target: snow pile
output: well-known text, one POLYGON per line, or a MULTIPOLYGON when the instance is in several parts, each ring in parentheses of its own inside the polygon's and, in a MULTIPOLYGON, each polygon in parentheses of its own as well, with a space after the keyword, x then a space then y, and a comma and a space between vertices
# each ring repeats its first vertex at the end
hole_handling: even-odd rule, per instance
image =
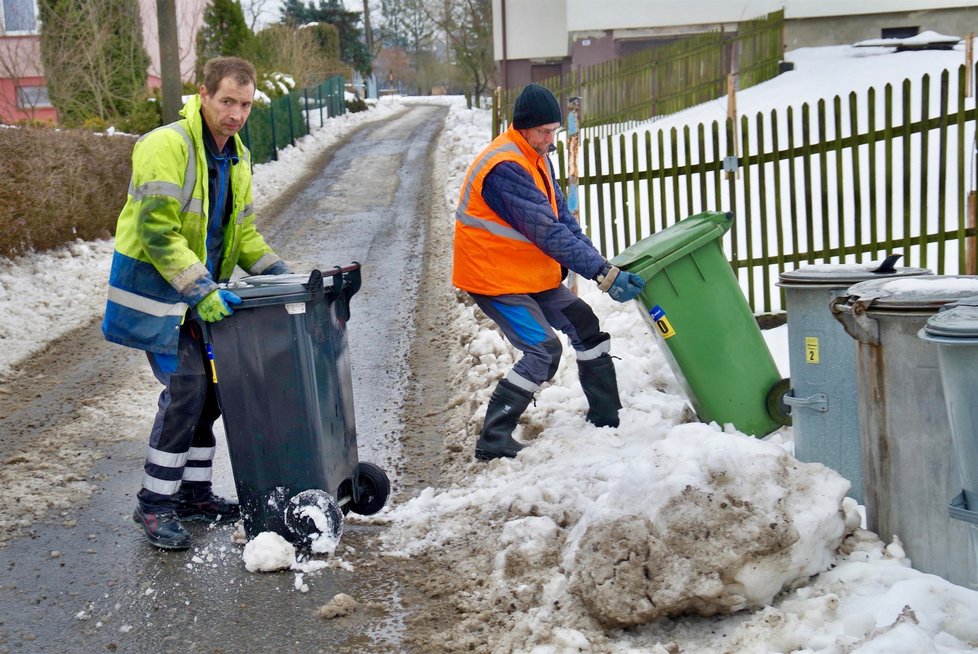
POLYGON ((0 375, 8 374, 12 366, 28 356, 44 349, 53 340, 87 323, 96 315, 101 315, 105 301, 109 266, 113 249, 112 240, 85 242, 79 241, 54 251, 37 254, 29 254, 13 259, 0 259, 0 310, 5 318, 0 323, 0 375))
MULTIPOLYGON (((823 465, 799 463, 778 446, 692 424, 675 427, 663 440, 644 445, 603 467, 607 472, 618 466, 621 476, 610 483, 595 484, 599 494, 586 517, 572 528, 563 557, 563 569, 573 571, 570 590, 584 602, 590 614, 607 627, 625 627, 672 615, 727 613, 768 604, 781 590, 828 568, 844 536, 846 516, 841 503, 850 484, 823 465)), ((860 524, 854 502, 847 507, 850 531, 860 524)))
POLYGON ((647 623, 663 616, 726 613, 769 604, 776 594, 828 568, 846 532, 859 524, 854 504, 842 505, 849 483, 822 465, 799 463, 777 445, 698 423, 682 424, 683 412, 645 414, 631 407, 623 411, 623 426, 616 430, 594 428, 583 421, 583 403, 570 401, 567 390, 554 385, 542 391, 526 418, 551 424, 533 440, 526 429, 516 434, 532 445, 518 459, 498 461, 484 467, 466 485, 439 492, 429 489, 387 514, 393 526, 383 537, 389 553, 396 556, 439 556, 459 548, 477 557, 494 551, 490 603, 504 602, 526 612, 523 618, 571 625, 586 613, 605 629, 647 623))

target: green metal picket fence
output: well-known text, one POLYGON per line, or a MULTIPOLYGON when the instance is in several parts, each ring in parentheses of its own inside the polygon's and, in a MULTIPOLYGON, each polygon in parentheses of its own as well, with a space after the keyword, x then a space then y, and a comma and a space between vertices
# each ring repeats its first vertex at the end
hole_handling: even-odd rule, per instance
MULTIPOLYGON (((727 253, 755 313, 782 312, 784 296, 771 290, 780 273, 806 264, 871 262, 893 251, 903 252, 902 265, 929 267, 939 274, 974 273, 975 216, 968 199, 974 196, 976 113, 975 99, 967 95, 964 65, 952 76, 945 70, 934 84, 928 75, 916 82, 833 99, 739 119, 736 132, 733 121, 611 136, 581 139, 579 184, 581 224, 605 256, 613 256, 629 245, 684 218, 706 210, 734 211, 736 221, 724 240, 727 253)), ((556 163, 562 177, 568 169, 567 153, 561 142, 556 163)))
POLYGON ((326 119, 346 112, 344 76, 335 76, 314 87, 306 88, 272 100, 269 104, 255 104, 241 134, 242 138, 252 154, 253 165, 276 160, 278 151, 295 143, 297 139, 310 133, 316 120, 321 128, 326 119))
MULTIPOLYGON (((714 31, 690 36, 617 59, 577 69, 539 82, 555 94, 564 107, 572 96, 581 98, 582 113, 580 126, 584 135, 607 134, 653 117, 673 113, 721 96, 725 93, 728 73, 737 75, 739 88, 744 89, 772 78, 778 74, 783 52, 782 46, 784 15, 782 10, 763 17, 739 23, 736 32, 714 31)), ((500 89, 494 98, 493 137, 505 129, 520 88, 500 89)))

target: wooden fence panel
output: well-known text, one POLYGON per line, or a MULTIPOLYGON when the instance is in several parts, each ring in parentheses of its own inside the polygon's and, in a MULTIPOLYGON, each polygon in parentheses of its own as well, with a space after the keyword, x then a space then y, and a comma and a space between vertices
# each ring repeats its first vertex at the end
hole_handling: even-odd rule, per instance
POLYGON ((938 87, 927 75, 914 84, 905 79, 898 92, 888 84, 880 96, 874 89, 784 111, 739 118, 737 122, 631 133, 626 136, 582 139, 584 201, 581 207, 582 226, 602 252, 610 258, 632 243, 703 210, 732 210, 737 218, 723 244, 755 313, 783 311, 784 296, 771 291, 779 273, 807 264, 870 262, 892 251, 904 252, 903 265, 926 266, 943 275, 966 270, 967 244, 977 236, 968 219, 967 185, 972 178, 977 111, 964 93, 966 76, 963 65, 954 76, 942 73, 938 87))

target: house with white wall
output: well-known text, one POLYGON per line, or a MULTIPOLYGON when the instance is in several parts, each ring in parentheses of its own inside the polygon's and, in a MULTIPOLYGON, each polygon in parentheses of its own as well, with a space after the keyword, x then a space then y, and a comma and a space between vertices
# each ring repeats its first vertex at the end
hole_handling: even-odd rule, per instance
MULTIPOLYGON (((13 123, 25 120, 56 122, 57 114, 48 97, 40 49, 40 25, 36 0, 0 0, 0 123, 13 123)), ((202 23, 204 9, 208 0, 176 0, 176 7, 181 76, 184 81, 193 80, 194 73, 196 33, 202 23)), ((156 0, 139 0, 144 46, 150 58, 148 86, 152 88, 161 86, 159 45, 156 0)))
POLYGON ((617 58, 692 34, 718 30, 736 31, 738 22, 785 10, 784 44, 786 49, 851 43, 867 39, 912 36, 925 30, 963 38, 970 32, 978 32, 978 0, 682 0, 493 0, 494 51, 499 71, 498 84, 504 88, 515 88, 581 67, 617 58))

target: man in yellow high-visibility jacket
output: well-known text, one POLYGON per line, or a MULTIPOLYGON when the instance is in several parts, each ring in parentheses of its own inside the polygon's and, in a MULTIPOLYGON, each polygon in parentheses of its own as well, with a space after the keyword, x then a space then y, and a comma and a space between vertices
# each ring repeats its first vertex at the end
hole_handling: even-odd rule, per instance
POLYGON ((211 428, 220 414, 207 365, 206 349, 198 323, 185 315, 192 306, 200 318, 211 323, 231 314, 240 297, 217 286, 239 266, 251 274, 282 274, 290 271, 256 230, 252 195, 250 154, 237 134, 250 114, 256 86, 255 67, 237 57, 220 57, 205 63, 203 84, 181 111, 182 119, 143 135, 134 147, 132 176, 127 201, 118 219, 103 332, 109 341, 146 351, 155 376, 164 385, 152 431, 134 518, 151 544, 164 549, 187 549, 191 538, 180 520, 235 520, 239 515, 238 505, 212 493, 211 466, 216 442, 211 428))
POLYGON ((610 336, 601 330, 593 309, 561 283, 568 269, 599 283, 599 288, 621 303, 635 298, 645 283, 639 276, 614 268, 594 247, 568 209, 548 157, 561 122, 560 106, 552 93, 542 86, 530 83, 516 99, 511 126, 476 157, 464 180, 456 213, 452 284, 468 293, 523 356, 493 390, 474 455, 481 460, 515 456, 524 446, 511 435, 540 385, 555 376, 563 347, 553 329, 566 333, 575 351, 582 387, 589 402, 588 420, 598 426, 618 427, 620 403, 615 369, 610 354, 610 336))

